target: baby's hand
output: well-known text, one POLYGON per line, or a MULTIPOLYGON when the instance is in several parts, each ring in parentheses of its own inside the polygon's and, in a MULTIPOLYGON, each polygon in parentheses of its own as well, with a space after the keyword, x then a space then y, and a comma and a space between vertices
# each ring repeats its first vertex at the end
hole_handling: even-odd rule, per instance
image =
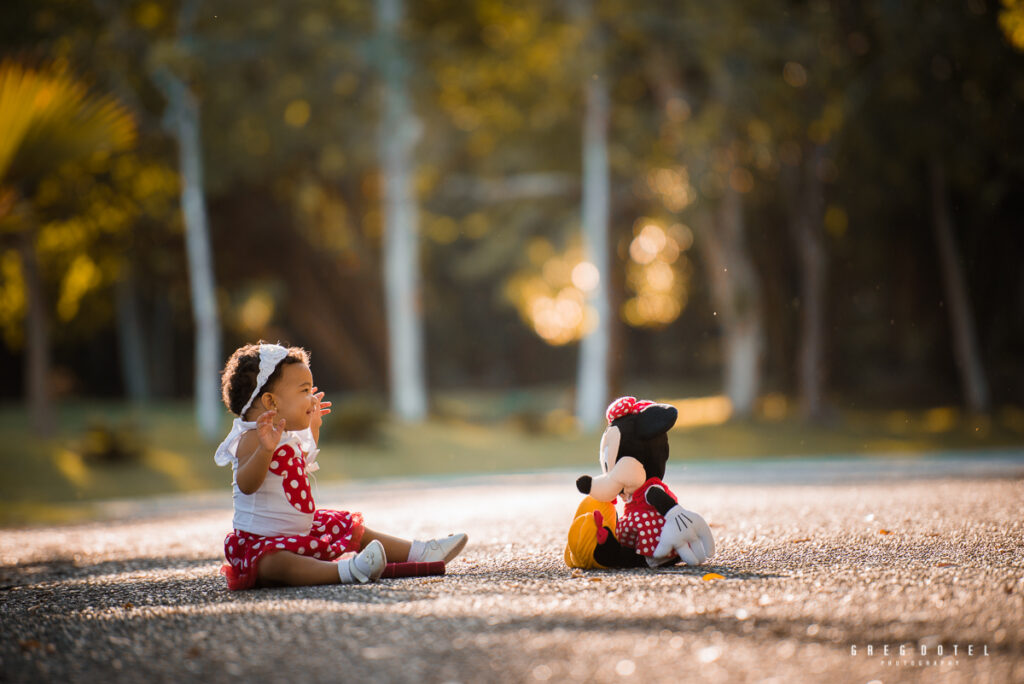
POLYGON ((260 443, 263 448, 272 453, 276 448, 279 443, 285 427, 285 419, 282 419, 276 423, 272 420, 276 415, 276 410, 268 410, 259 416, 257 420, 257 435, 260 443))
POLYGON ((331 411, 332 402, 323 400, 326 393, 322 392, 318 392, 318 387, 312 389, 314 400, 314 409, 311 422, 311 427, 319 427, 322 423, 322 416, 329 414, 331 411))

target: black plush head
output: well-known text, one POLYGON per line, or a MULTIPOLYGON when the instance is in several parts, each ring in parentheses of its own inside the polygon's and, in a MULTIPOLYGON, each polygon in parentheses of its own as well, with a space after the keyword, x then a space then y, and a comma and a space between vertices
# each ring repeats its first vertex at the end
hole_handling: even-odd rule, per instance
POLYGON ((664 477, 666 464, 669 454, 667 432, 675 424, 678 414, 676 408, 666 404, 653 404, 636 413, 630 413, 614 419, 609 427, 618 428, 619 440, 617 452, 614 457, 608 459, 607 468, 612 468, 619 457, 630 456, 639 461, 643 466, 648 478, 656 477, 660 479, 664 477))

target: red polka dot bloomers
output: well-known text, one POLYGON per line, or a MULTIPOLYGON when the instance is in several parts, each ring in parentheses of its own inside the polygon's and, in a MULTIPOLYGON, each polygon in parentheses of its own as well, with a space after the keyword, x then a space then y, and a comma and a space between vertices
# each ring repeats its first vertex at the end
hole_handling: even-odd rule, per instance
POLYGON ((645 494, 650 487, 657 486, 663 489, 676 502, 676 497, 659 478, 650 478, 639 488, 632 493, 631 500, 625 503, 624 513, 618 522, 616 530, 621 545, 634 549, 643 556, 652 557, 658 544, 665 519, 655 508, 646 501, 645 494))
POLYGON ((284 551, 329 561, 335 560, 348 551, 358 551, 364 528, 362 515, 358 513, 315 508, 307 474, 312 463, 307 452, 301 450, 299 440, 281 442, 275 451, 265 481, 253 495, 242 494, 235 483, 235 530, 225 538, 225 556, 228 562, 221 569, 230 590, 248 589, 256 584, 258 562, 267 554, 284 551), (241 529, 239 525, 267 534, 241 529))

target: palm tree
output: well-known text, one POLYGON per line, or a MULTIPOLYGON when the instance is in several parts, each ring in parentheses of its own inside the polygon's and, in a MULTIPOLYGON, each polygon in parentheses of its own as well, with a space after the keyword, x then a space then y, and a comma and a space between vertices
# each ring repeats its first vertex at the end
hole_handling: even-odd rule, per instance
POLYGON ((32 426, 47 435, 53 427, 48 386, 50 363, 48 314, 36 260, 34 218, 30 200, 39 182, 48 174, 65 163, 88 159, 97 154, 125 150, 134 144, 136 128, 133 116, 112 97, 93 93, 64 69, 52 67, 31 68, 12 61, 0 62, 0 161, 0 223, 13 225, 18 235, 26 297, 26 391, 32 426))

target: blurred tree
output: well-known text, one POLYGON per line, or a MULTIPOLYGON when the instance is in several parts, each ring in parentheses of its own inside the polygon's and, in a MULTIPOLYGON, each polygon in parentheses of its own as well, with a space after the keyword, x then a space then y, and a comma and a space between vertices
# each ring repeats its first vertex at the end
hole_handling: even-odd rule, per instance
POLYGON ((31 69, 10 61, 0 62, 0 128, 6 132, 0 143, 0 221, 12 222, 19 235, 22 275, 25 285, 27 318, 26 353, 26 390, 33 427, 48 435, 54 426, 50 405, 50 340, 48 314, 37 264, 36 228, 33 210, 28 201, 46 175, 61 165, 128 148, 135 140, 135 124, 127 110, 109 96, 90 94, 84 85, 59 68, 44 70, 31 69))
POLYGON ((529 383, 556 381, 572 382, 564 372, 573 366, 574 343, 584 332, 584 292, 571 283, 570 272, 584 258, 578 247, 581 140, 580 129, 583 30, 567 9, 536 1, 477 0, 465 12, 466 3, 418 3, 415 8, 417 22, 424 32, 415 46, 424 57, 430 79, 420 82, 418 92, 422 116, 432 134, 425 137, 419 151, 424 170, 424 202, 430 213, 423 226, 428 246, 426 266, 430 336, 452 356, 432 357, 432 367, 449 378, 529 383), (510 303, 536 337, 525 335, 508 313, 510 303), (473 306, 453 305, 457 293, 471 294, 473 306), (452 326, 474 330, 474 336, 451 336, 452 326))
POLYGON ((199 104, 186 75, 178 72, 189 57, 187 45, 190 40, 201 4, 198 0, 184 0, 177 9, 176 34, 170 41, 157 45, 150 54, 148 68, 154 83, 161 91, 167 102, 167 125, 178 146, 178 158, 181 180, 181 208, 184 221, 193 317, 195 328, 195 351, 194 386, 197 423, 201 433, 207 440, 214 441, 218 437, 220 412, 219 371, 222 363, 221 334, 206 206, 200 127, 199 104))
POLYGON ((195 45, 203 69, 196 86, 203 98, 204 148, 219 280, 223 280, 230 303, 224 323, 227 336, 240 342, 258 337, 294 340, 315 352, 317 381, 330 390, 379 391, 387 376, 387 338, 381 277, 381 190, 377 138, 371 134, 380 109, 375 93, 373 7, 364 3, 303 0, 283 8, 270 2, 252 6, 229 2, 205 3, 195 45), (288 244, 288 250, 265 249, 266 245, 288 244))
POLYGON ((825 224, 827 180, 833 176, 836 141, 846 120, 852 118, 849 110, 856 108, 862 96, 853 83, 848 51, 842 47, 843 29, 839 3, 820 2, 791 8, 762 31, 772 55, 762 66, 764 70, 757 83, 762 98, 759 116, 750 126, 762 143, 767 159, 759 165, 782 191, 790 241, 794 248, 799 272, 798 297, 800 320, 796 367, 798 396, 804 418, 822 419, 824 410, 826 304, 828 300, 829 246, 825 224))
POLYGON ((413 149, 423 130, 411 108, 407 86, 409 66, 401 48, 400 30, 404 13, 402 0, 381 0, 375 4, 378 31, 380 68, 383 79, 384 110, 378 134, 379 138, 383 196, 385 292, 388 322, 389 374, 392 410, 404 421, 418 421, 425 418, 427 410, 426 378, 423 363, 419 253, 418 204, 412 182, 414 172, 413 149))
MULTIPOLYGON (((941 304, 948 316, 952 352, 966 405, 973 412, 986 412, 991 404, 968 279, 965 275, 950 198, 953 193, 950 171, 958 181, 968 170, 980 167, 997 154, 980 132, 991 127, 994 113, 998 111, 992 102, 1003 67, 997 50, 978 50, 977 45, 992 45, 997 28, 986 16, 985 3, 970 3, 946 12, 927 3, 895 6, 876 2, 860 7, 855 45, 864 44, 860 51, 871 54, 865 69, 874 80, 866 95, 865 110, 878 116, 871 129, 899 145, 882 148, 868 140, 880 160, 887 160, 900 175, 892 181, 914 188, 914 201, 930 208, 931 224, 926 231, 935 246, 937 271, 945 296, 941 304), (993 86, 981 87, 988 80, 993 86)), ((961 235, 974 235, 981 231, 961 231, 961 235)))
POLYGON ((664 142, 676 151, 679 166, 687 169, 699 198, 689 209, 698 248, 702 254, 721 332, 723 385, 737 418, 751 417, 761 386, 761 360, 764 342, 761 290, 757 271, 749 253, 744 214, 744 199, 753 189, 753 177, 745 165, 751 151, 746 136, 753 109, 753 92, 745 80, 761 56, 756 51, 764 46, 752 38, 757 21, 750 8, 739 4, 692 7, 672 18, 662 17, 652 31, 673 36, 653 45, 648 58, 648 75, 667 123, 663 127, 664 142))
POLYGON ((578 0, 574 6, 577 21, 584 26, 587 37, 584 46, 586 53, 582 75, 585 98, 582 127, 582 201, 581 216, 584 259, 596 269, 596 285, 589 289, 587 302, 594 312, 593 323, 580 342, 577 382, 576 418, 583 430, 596 430, 603 424, 604 410, 609 400, 609 369, 611 322, 613 314, 610 304, 609 216, 610 212, 610 174, 608 154, 608 135, 610 106, 606 71, 604 67, 604 33, 591 0, 578 0))

